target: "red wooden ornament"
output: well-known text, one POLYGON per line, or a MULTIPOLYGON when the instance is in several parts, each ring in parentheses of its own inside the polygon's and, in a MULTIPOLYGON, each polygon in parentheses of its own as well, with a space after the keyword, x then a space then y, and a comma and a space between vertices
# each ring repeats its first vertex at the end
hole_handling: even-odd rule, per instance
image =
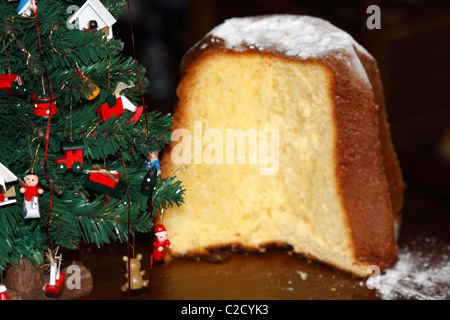
POLYGON ((127 125, 129 125, 131 121, 132 122, 136 123, 140 118, 143 112, 143 107, 142 105, 138 107, 135 112, 133 116, 127 123, 127 125))
POLYGON ((123 105, 121 99, 116 99, 115 102, 114 106, 110 107, 110 104, 107 102, 97 108, 96 109, 97 114, 98 112, 100 122, 102 120, 107 121, 110 117, 114 115, 119 116, 124 113, 124 110, 123 105))
POLYGON ((153 244, 154 249, 153 250, 153 258, 155 261, 159 261, 163 259, 164 258, 165 250, 165 246, 168 246, 169 248, 173 248, 173 246, 168 239, 167 232, 163 224, 159 224, 155 226, 155 235, 157 239, 153 244))
POLYGON ((60 273, 62 258, 62 254, 58 255, 60 256, 55 256, 53 262, 50 267, 50 280, 48 284, 44 288, 47 293, 59 294, 62 288, 63 288, 65 277, 65 273, 61 272, 60 273))
POLYGON ((137 122, 140 118, 143 112, 143 106, 136 107, 124 96, 120 96, 115 99, 115 103, 112 107, 112 102, 107 102, 95 109, 98 114, 100 122, 102 120, 107 121, 112 115, 120 116, 124 113, 126 109, 134 113, 133 117, 127 122, 128 126, 132 121, 137 122))
POLYGON ((124 181, 119 173, 113 173, 110 171, 108 175, 95 167, 91 172, 88 179, 85 182, 85 186, 88 188, 114 197, 120 199, 127 185, 126 181, 124 181))
POLYGON ((83 155, 84 145, 82 140, 76 140, 74 141, 65 141, 61 142, 61 149, 64 153, 64 157, 62 158, 55 159, 56 166, 59 173, 66 173, 67 169, 71 169, 75 172, 81 172, 83 167, 83 155))
POLYGON ((47 117, 52 116, 57 113, 56 102, 56 98, 57 98, 56 94, 50 93, 51 94, 39 92, 41 93, 34 94, 30 97, 33 104, 33 114, 38 115, 36 116, 47 117))
POLYGON ((116 178, 115 182, 111 177, 106 174, 101 172, 96 169, 93 169, 89 176, 89 180, 100 184, 108 187, 112 188, 116 187, 121 176, 119 173, 115 174, 111 174, 116 178))
POLYGON ((49 284, 45 286, 45 290, 47 293, 51 293, 58 294, 61 290, 64 284, 65 277, 65 273, 60 273, 59 277, 60 278, 55 280, 55 284, 53 285, 49 284))
POLYGON ((19 74, 8 74, 4 75, 0 75, 0 91, 2 91, 11 95, 20 95, 24 96, 28 93, 27 88, 19 74))
POLYGON ((7 290, 5 286, 4 285, 0 285, 0 302, 1 300, 5 301, 6 300, 10 300, 10 299, 6 292, 7 290))

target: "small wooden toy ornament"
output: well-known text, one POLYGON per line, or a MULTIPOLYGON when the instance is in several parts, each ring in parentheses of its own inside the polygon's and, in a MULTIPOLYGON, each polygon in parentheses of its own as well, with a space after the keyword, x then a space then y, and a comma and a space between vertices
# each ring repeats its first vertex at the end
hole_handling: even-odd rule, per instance
POLYGON ((73 24, 77 29, 82 30, 89 29, 93 28, 93 21, 95 21, 95 29, 104 33, 108 40, 112 39, 113 35, 113 31, 112 27, 117 21, 101 2, 98 0, 87 0, 75 13, 75 14, 70 17, 68 21, 69 24, 73 24))
POLYGON ((103 193, 116 198, 121 198, 121 197, 127 186, 125 179, 121 179, 121 175, 117 171, 113 171, 101 168, 99 165, 94 165, 94 169, 90 171, 89 178, 85 182, 85 187, 89 188, 89 189, 103 193))
POLYGON ((147 171, 147 172, 141 184, 141 193, 145 196, 149 197, 152 196, 153 192, 155 191, 157 179, 157 168, 153 166, 152 170, 147 171))
POLYGON ((154 247, 153 252, 153 259, 156 261, 160 261, 164 258, 165 250, 165 246, 168 246, 169 248, 173 248, 173 246, 168 239, 168 237, 167 232, 163 224, 159 224, 155 226, 155 235, 157 239, 153 244, 154 247))
MULTIPOLYGON (((50 264, 50 276, 49 283, 43 289, 48 293, 59 294, 64 285, 65 273, 60 272, 62 259, 62 254, 56 255, 56 253, 54 258, 50 250, 46 254, 50 264)), ((57 247, 56 251, 59 249, 57 247)))
POLYGON ((16 13, 23 16, 31 16, 32 2, 31 0, 20 0, 19 4, 16 10, 16 13))
POLYGON ((62 158, 55 159, 57 172, 61 173, 65 173, 68 169, 72 169, 73 172, 78 173, 82 171, 83 167, 83 156, 84 144, 83 140, 76 140, 74 141, 62 141, 60 145, 61 146, 61 150, 64 154, 64 157, 62 158))
POLYGON ((141 266, 142 254, 136 254, 136 258, 131 258, 129 262, 129 256, 123 256, 122 260, 125 262, 127 273, 124 274, 127 279, 126 283, 121 286, 121 291, 125 292, 130 289, 132 290, 136 290, 140 289, 144 287, 148 287, 150 281, 142 279, 145 273, 145 270, 141 270, 141 266))
POLYGON ((8 295, 6 292, 7 290, 6 286, 2 285, 0 285, 0 301, 10 300, 10 299, 8 295))
POLYGON ((81 71, 77 71, 75 74, 80 77, 83 81, 88 87, 89 90, 87 92, 86 99, 88 100, 92 100, 96 98, 99 94, 100 92, 100 88, 95 84, 86 76, 81 71))
POLYGON ((23 205, 23 218, 26 219, 36 218, 40 218, 39 201, 39 195, 43 194, 44 190, 38 186, 39 181, 39 177, 34 173, 28 173, 24 178, 25 182, 18 181, 21 185, 20 192, 24 194, 23 205))
POLYGON ((33 113, 34 115, 47 118, 47 117, 52 116, 57 113, 57 109, 56 105, 57 95, 52 93, 39 92, 30 96, 33 106, 33 113))
POLYGON ((16 199, 15 198, 16 194, 15 189, 13 185, 18 179, 7 167, 0 163, 0 206, 16 203, 16 199))
POLYGON ((156 167, 158 176, 162 175, 161 174, 161 170, 160 163, 158 156, 159 155, 158 151, 151 150, 150 157, 152 158, 149 160, 145 160, 146 168, 148 172, 150 169, 151 168, 156 167))
POLYGON ((128 122, 127 125, 132 121, 137 122, 141 116, 143 112, 143 106, 136 107, 127 97, 120 94, 123 90, 134 87, 134 84, 128 85, 122 82, 119 82, 116 87, 114 93, 106 98, 107 101, 103 104, 95 109, 99 116, 99 120, 102 121, 102 120, 107 121, 110 117, 114 115, 119 117, 127 110, 134 113, 132 117, 128 122))
POLYGON ((0 75, 0 91, 12 95, 18 96, 18 95, 22 96, 26 96, 28 94, 28 90, 21 77, 19 74, 4 74, 0 75))

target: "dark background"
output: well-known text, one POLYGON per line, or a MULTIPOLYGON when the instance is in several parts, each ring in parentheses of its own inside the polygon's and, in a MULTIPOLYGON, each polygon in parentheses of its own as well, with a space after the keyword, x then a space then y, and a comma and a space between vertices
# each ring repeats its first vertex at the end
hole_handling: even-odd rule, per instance
MULTIPOLYGON (((401 0, 389 1, 358 1, 354 0, 336 1, 310 0, 135 0, 130 2, 138 61, 146 67, 151 86, 149 90, 149 107, 171 113, 176 103, 176 87, 179 80, 179 66, 183 54, 215 26, 229 18, 274 13, 305 14, 324 18, 349 33, 375 57, 378 63, 386 96, 386 104, 394 145, 398 154, 407 187, 404 214, 405 219, 450 241, 450 81, 450 1, 401 0), (377 4, 381 11, 381 29, 368 29, 365 23, 371 14, 366 12, 368 5, 377 4)), ((126 55, 132 55, 128 16, 126 13, 113 28, 116 36, 124 41, 126 55)))

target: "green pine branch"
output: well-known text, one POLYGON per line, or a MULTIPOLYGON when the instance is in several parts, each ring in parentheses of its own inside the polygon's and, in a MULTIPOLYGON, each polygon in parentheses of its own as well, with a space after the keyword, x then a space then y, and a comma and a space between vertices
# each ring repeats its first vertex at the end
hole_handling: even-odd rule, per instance
MULTIPOLYGON (((141 105, 141 94, 134 58, 122 56, 123 43, 118 39, 106 40, 101 33, 87 32, 69 28, 66 23, 71 14, 66 10, 69 5, 75 4, 82 5, 84 1, 64 1, 39 0, 38 5, 38 19, 44 65, 39 54, 33 17, 19 17, 15 12, 18 2, 0 1, 0 74, 19 74, 28 88, 29 95, 18 96, 0 92, 0 122, 3 132, 0 138, 0 161, 21 179, 32 170, 40 177, 40 186, 45 190, 39 201, 41 219, 24 220, 22 216, 23 198, 16 185, 17 204, 0 206, 0 270, 21 258, 27 258, 38 263, 49 242, 70 249, 77 249, 82 242, 100 246, 117 241, 128 241, 128 225, 131 237, 138 233, 150 233, 154 217, 163 210, 183 203, 184 190, 181 182, 174 177, 158 180, 151 200, 139 191, 146 172, 144 161, 149 155, 149 149, 161 151, 170 141, 171 116, 147 110, 136 123, 127 123, 134 114, 127 110, 119 117, 111 117, 107 122, 100 121, 95 109, 104 104, 119 82, 135 85, 122 92, 135 106, 141 105), (101 193, 84 187, 90 171, 97 164, 109 170, 116 170, 128 183, 121 199, 108 199, 101 193), (50 91, 44 69, 49 73, 52 90, 57 96, 57 113, 51 119, 47 159, 46 163, 45 150, 48 119, 33 115, 32 94, 50 91), (82 140, 85 148, 83 152, 83 171, 78 173, 69 170, 63 174, 57 172, 55 160, 64 156, 59 144, 65 140, 82 140), (86 100, 92 82, 101 90, 94 100, 86 100), (79 76, 79 72, 87 77, 89 82, 79 76), (52 207, 50 211, 51 195, 53 191, 52 207)), ((116 18, 126 10, 126 0, 115 1, 104 4, 116 18)), ((145 93, 149 84, 142 65, 137 65, 145 93)))

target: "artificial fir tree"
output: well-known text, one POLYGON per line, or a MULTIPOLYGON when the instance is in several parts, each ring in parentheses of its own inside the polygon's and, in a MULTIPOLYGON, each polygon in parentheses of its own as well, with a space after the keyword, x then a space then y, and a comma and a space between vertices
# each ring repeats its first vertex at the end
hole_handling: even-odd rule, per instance
MULTIPOLYGON (((141 93, 148 85, 143 67, 137 65, 132 57, 124 58, 121 52, 124 44, 116 38, 109 39, 93 25, 81 31, 67 23, 72 12, 67 7, 74 5, 82 6, 84 1, 38 0, 37 7, 38 38, 33 10, 29 17, 16 14, 18 2, 0 1, 0 78, 5 80, 0 86, 0 126, 2 130, 0 145, 0 162, 21 180, 30 172, 39 177, 38 185, 44 192, 37 197, 40 217, 27 219, 24 209, 25 199, 18 184, 14 185, 17 202, 0 206, 0 272, 24 259, 38 265, 43 263, 45 249, 57 247, 76 250, 82 242, 102 246, 114 241, 126 242, 137 233, 150 233, 155 216, 163 213, 165 209, 182 203, 184 190, 175 175, 151 183, 152 192, 140 192, 145 178, 148 174, 144 160, 149 159, 151 150, 161 151, 170 140, 171 116, 152 111, 148 107, 140 114, 145 103, 141 93), (121 107, 121 113, 113 112, 121 107)), ((127 1, 102 3, 115 19, 126 10, 127 1)))

